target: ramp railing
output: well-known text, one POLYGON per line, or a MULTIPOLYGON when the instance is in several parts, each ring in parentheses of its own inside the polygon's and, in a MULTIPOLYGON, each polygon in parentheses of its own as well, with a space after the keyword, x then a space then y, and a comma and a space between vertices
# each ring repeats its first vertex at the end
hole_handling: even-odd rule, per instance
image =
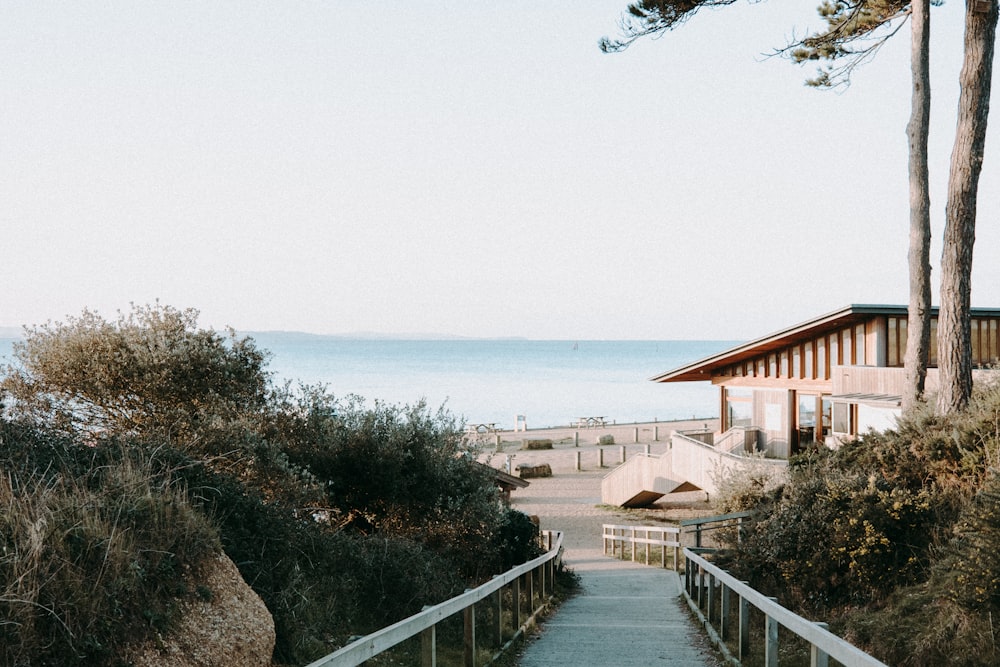
POLYGON ((421 635, 421 667, 437 667, 437 649, 436 625, 460 612, 464 618, 463 663, 464 667, 476 667, 478 650, 482 643, 477 641, 476 606, 482 604, 494 605, 493 623, 486 630, 487 640, 495 650, 494 659, 526 630, 529 622, 545 609, 552 593, 556 568, 561 560, 563 533, 556 531, 543 531, 541 537, 548 551, 543 555, 496 576, 487 583, 436 605, 427 607, 423 611, 361 638, 322 658, 310 663, 307 667, 355 667, 411 638, 421 635), (505 643, 503 620, 506 615, 512 619, 513 634, 505 643), (510 608, 504 610, 504 604, 508 599, 510 608), (503 594, 509 588, 510 596, 503 594))

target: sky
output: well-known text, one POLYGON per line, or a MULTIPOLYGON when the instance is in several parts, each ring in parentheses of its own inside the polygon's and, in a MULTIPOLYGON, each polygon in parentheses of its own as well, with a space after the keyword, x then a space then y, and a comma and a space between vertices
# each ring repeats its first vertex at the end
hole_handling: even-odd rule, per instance
MULTIPOLYGON (((813 3, 749 2, 702 12, 676 30, 611 56, 598 51, 598 38, 615 34, 626 0, 468 2, 464 1, 132 2, 0 2, 0 230, 6 238, 0 269, 0 325, 17 326, 64 320, 88 308, 107 316, 152 301, 200 311, 202 326, 331 334, 367 332, 551 339, 751 339, 852 303, 907 303, 908 204, 906 137, 910 95, 908 25, 841 92, 817 91, 802 84, 815 70, 769 54, 820 25, 813 3)), ((963 2, 948 0, 933 10, 931 166, 935 300, 961 56, 963 2)), ((972 305, 1000 307, 1000 142, 994 117, 981 177, 972 305)))

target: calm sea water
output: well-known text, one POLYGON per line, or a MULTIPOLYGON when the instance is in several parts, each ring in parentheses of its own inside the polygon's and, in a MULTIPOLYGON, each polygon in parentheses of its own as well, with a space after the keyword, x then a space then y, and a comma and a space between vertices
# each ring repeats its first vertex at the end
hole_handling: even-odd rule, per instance
MULTIPOLYGON (((322 383, 337 397, 352 394, 396 404, 410 404, 424 398, 433 408, 443 405, 451 412, 471 422, 490 422, 512 429, 516 415, 525 415, 529 428, 564 425, 579 417, 602 416, 620 423, 713 416, 716 411, 717 391, 708 383, 652 383, 647 378, 731 347, 730 341, 564 341, 500 340, 372 340, 280 333, 252 333, 258 346, 273 353, 269 366, 279 381, 322 383)), ((0 339, 0 356, 10 357, 12 339, 0 339)))

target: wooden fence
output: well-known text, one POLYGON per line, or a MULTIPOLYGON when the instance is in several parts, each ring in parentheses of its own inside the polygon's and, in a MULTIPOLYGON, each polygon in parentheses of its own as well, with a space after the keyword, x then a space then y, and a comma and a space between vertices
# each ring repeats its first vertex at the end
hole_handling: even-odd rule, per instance
POLYGON ((644 546, 645 556, 644 564, 651 564, 651 547, 660 546, 660 560, 662 567, 667 568, 667 548, 673 549, 673 569, 678 571, 680 562, 680 528, 673 526, 643 526, 603 524, 603 536, 604 554, 624 558, 629 553, 632 561, 636 561, 640 545, 644 546))
POLYGON ((357 640, 330 654, 311 663, 307 667, 355 667, 417 635, 421 636, 421 667, 436 667, 438 658, 437 627, 439 623, 457 614, 463 614, 463 667, 476 667, 478 651, 484 647, 492 647, 498 653, 507 648, 513 640, 522 635, 530 621, 547 606, 553 587, 555 572, 561 558, 563 533, 554 531, 543 531, 541 537, 546 550, 545 554, 495 577, 483 585, 436 605, 428 607, 419 613, 357 640), (477 640, 476 607, 481 604, 491 604, 494 610, 492 627, 486 629, 487 636, 477 640), (503 619, 509 615, 514 634, 508 638, 504 637, 503 619), (504 608, 506 600, 509 608, 504 608))

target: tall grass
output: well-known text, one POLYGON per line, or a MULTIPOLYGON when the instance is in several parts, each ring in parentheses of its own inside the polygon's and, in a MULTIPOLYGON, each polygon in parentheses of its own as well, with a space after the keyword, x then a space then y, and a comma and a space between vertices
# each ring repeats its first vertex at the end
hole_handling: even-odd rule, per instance
POLYGON ((35 665, 114 664, 123 647, 168 629, 177 616, 180 601, 193 589, 198 564, 220 549, 216 531, 203 516, 191 508, 182 489, 164 477, 153 474, 151 462, 126 457, 116 464, 101 466, 77 476, 51 468, 35 469, 8 464, 0 478, 0 663, 8 665, 35 665))

